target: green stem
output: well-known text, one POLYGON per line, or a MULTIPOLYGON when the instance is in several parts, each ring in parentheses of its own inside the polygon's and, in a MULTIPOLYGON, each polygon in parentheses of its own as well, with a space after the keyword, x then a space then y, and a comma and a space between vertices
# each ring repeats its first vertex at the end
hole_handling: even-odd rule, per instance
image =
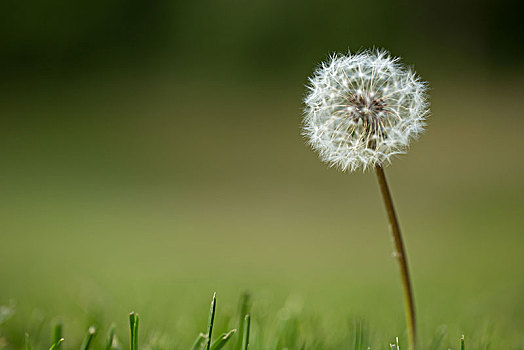
POLYGON ((408 339, 408 346, 409 350, 415 350, 416 344, 416 327, 415 308, 413 292, 409 274, 407 258, 403 242, 399 224, 395 211, 390 191, 387 182, 384 170, 381 165, 376 165, 375 168, 381 192, 387 212, 389 222, 390 230, 392 234, 395 247, 395 259, 396 257, 400 269, 403 291, 408 339))

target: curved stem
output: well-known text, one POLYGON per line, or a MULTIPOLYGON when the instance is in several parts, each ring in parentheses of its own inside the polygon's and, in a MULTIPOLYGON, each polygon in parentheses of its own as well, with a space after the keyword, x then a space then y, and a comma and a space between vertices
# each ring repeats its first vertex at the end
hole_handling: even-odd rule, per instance
POLYGON ((381 192, 388 216, 389 224, 395 247, 395 257, 399 265, 402 283, 408 338, 408 346, 409 350, 415 350, 416 344, 416 327, 415 308, 413 292, 409 274, 407 258, 403 242, 399 224, 395 211, 390 191, 387 182, 384 170, 381 165, 376 165, 375 168, 381 192))

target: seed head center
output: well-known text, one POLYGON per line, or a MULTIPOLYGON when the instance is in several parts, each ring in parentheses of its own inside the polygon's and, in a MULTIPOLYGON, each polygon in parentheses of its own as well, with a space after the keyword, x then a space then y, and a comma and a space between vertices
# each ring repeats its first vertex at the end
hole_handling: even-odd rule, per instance
POLYGON ((387 112, 386 105, 382 98, 378 98, 372 93, 365 93, 360 91, 355 94, 351 94, 347 99, 348 107, 348 117, 357 123, 362 122, 367 126, 373 129, 379 124, 387 112))

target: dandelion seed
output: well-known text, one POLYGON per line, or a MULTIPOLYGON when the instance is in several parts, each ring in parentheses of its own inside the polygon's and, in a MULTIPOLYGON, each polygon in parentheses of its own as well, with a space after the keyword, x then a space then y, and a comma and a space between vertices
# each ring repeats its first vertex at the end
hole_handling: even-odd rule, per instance
POLYGON ((359 168, 366 169, 379 165, 383 166, 389 164, 392 156, 405 153, 411 140, 415 139, 423 130, 429 111, 426 93, 427 85, 409 68, 399 63, 399 58, 392 57, 385 50, 374 50, 355 54, 335 56, 321 65, 310 79, 309 93, 305 99, 303 132, 312 148, 318 152, 321 159, 331 165, 345 171, 353 171, 359 168))

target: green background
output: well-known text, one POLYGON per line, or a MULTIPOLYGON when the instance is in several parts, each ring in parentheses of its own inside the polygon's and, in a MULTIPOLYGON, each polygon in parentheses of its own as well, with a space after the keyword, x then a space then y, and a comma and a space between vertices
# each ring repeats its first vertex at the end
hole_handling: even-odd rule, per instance
POLYGON ((1 346, 19 347, 28 329, 38 342, 49 342, 48 328, 56 318, 63 320, 69 345, 79 341, 93 319, 104 329, 113 320, 125 340, 126 313, 134 309, 141 314, 144 341, 159 332, 169 334, 186 349, 199 331, 204 331, 208 302, 213 291, 219 292, 217 323, 224 329, 241 293, 249 289, 253 302, 254 336, 262 338, 285 306, 319 322, 312 333, 342 337, 352 316, 365 318, 383 347, 396 336, 404 336, 402 297, 385 216, 374 173, 341 173, 321 163, 299 134, 306 78, 329 53, 383 46, 415 68, 430 85, 432 112, 426 134, 387 169, 409 252, 422 337, 429 339, 440 325, 448 325, 450 347, 463 332, 474 346, 486 346, 494 333, 492 348, 522 349, 524 316, 524 243, 523 114, 521 106, 524 50, 518 5, 510 2, 441 2, 185 1, 97 1, 70 3, 58 1, 1 2, 0 8, 0 305, 15 300, 18 313, 0 328, 1 346))

